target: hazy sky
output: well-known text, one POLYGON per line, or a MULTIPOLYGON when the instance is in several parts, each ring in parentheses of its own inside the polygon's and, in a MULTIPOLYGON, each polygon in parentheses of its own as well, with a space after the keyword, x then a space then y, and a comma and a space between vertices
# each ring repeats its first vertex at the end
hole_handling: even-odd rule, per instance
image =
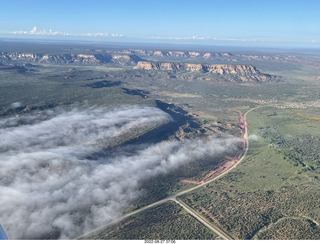
POLYGON ((66 38, 82 38, 124 40, 150 41, 182 43, 213 44, 234 44, 271 46, 278 45, 320 47, 320 0, 230 0, 226 1, 222 0, 181 0, 142 1, 110 0, 79 0, 75 1, 67 0, 44 1, 40 0, 1 0, 0 31, 2 35, 15 33, 14 36, 42 37, 46 36, 66 38))

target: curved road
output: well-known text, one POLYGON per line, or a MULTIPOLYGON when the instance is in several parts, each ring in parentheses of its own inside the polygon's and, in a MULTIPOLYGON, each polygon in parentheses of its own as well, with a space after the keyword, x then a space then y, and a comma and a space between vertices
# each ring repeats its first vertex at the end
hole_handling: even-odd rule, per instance
POLYGON ((76 238, 77 239, 87 239, 93 236, 96 236, 103 231, 109 226, 120 222, 126 218, 145 210, 150 208, 161 204, 171 200, 172 201, 176 202, 203 224, 211 230, 215 232, 217 235, 223 239, 228 240, 232 239, 232 237, 226 233, 225 234, 222 230, 218 230, 218 228, 212 224, 205 221, 202 216, 195 212, 190 209, 185 204, 181 202, 176 199, 177 197, 190 192, 206 185, 220 178, 226 174, 242 162, 246 155, 248 151, 249 146, 248 133, 248 127, 246 117, 248 113, 256 109, 261 107, 261 106, 250 109, 244 115, 245 131, 243 137, 246 143, 245 151, 240 159, 231 167, 219 175, 205 182, 183 191, 173 195, 161 200, 148 205, 130 213, 125 215, 122 217, 111 222, 106 225, 93 230, 76 238))

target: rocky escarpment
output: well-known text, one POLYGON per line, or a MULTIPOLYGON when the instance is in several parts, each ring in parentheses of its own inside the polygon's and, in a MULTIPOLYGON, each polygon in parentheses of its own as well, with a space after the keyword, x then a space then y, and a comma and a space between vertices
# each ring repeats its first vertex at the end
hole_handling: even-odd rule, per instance
POLYGON ((291 61, 296 60, 296 56, 290 55, 282 55, 278 54, 274 55, 274 54, 270 55, 264 54, 246 54, 240 53, 218 52, 192 51, 166 50, 153 50, 131 49, 123 50, 123 53, 130 54, 135 54, 141 57, 146 58, 150 57, 161 60, 165 58, 179 58, 196 59, 209 60, 207 61, 214 60, 223 60, 228 62, 247 61, 291 61))
POLYGON ((220 56, 227 57, 232 56, 232 54, 228 53, 209 53, 205 52, 187 51, 175 51, 155 50, 148 50, 135 49, 131 50, 127 50, 127 54, 128 52, 136 54, 140 56, 151 57, 157 56, 158 57, 166 57, 185 58, 210 58, 215 56, 216 57, 222 57, 220 56))
POLYGON ((135 65, 143 59, 133 54, 71 54, 58 54, 54 55, 29 53, 11 52, 10 53, 2 52, 0 55, 0 62, 4 64, 10 64, 14 62, 34 63, 47 64, 67 64, 72 63, 77 64, 98 65, 100 64, 111 63, 123 65, 135 65))
POLYGON ((254 66, 250 65, 240 65, 218 64, 205 64, 185 63, 163 62, 158 62, 140 61, 133 69, 146 70, 161 71, 178 73, 190 74, 192 77, 192 74, 199 73, 209 75, 207 80, 209 80, 211 75, 214 77, 223 77, 230 81, 247 82, 262 82, 275 81, 278 77, 273 76, 259 72, 254 66))

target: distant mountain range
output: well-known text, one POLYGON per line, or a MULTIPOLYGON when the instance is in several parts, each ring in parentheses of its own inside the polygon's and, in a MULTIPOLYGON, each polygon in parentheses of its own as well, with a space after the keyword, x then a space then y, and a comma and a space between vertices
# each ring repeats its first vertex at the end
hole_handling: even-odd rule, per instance
POLYGON ((262 73, 252 65, 248 64, 240 64, 234 63, 230 64, 230 59, 235 60, 245 58, 245 60, 252 59, 269 59, 286 58, 284 57, 261 56, 247 55, 244 57, 238 54, 224 53, 207 53, 180 51, 169 51, 133 50, 124 49, 112 52, 90 53, 43 54, 18 52, 4 52, 0 53, 0 64, 16 69, 21 73, 32 70, 32 64, 53 64, 55 65, 64 64, 94 65, 113 64, 124 66, 134 66, 133 70, 150 71, 165 72, 169 73, 168 79, 176 78, 180 79, 193 80, 195 79, 207 81, 220 81, 257 83, 279 81, 279 77, 262 73), (212 64, 213 59, 226 60, 225 64, 212 64), (160 60, 153 61, 145 60, 151 57, 161 57, 160 60), (211 64, 207 64, 204 59, 211 59, 211 64))

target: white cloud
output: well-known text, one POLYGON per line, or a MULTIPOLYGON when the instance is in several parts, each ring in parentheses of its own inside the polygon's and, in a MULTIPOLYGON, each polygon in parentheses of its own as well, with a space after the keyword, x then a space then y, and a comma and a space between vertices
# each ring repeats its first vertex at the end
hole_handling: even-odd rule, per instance
POLYGON ((35 34, 37 31, 37 27, 33 27, 33 28, 30 32, 30 34, 35 34))
POLYGON ((0 191, 1 201, 0 208, 1 224, 10 239, 21 239, 42 238, 48 234, 57 232, 60 239, 73 238, 96 227, 103 225, 119 217, 130 202, 143 194, 141 183, 151 177, 167 173, 185 164, 209 155, 214 155, 235 147, 237 139, 232 138, 226 139, 209 138, 205 140, 168 141, 150 145, 134 145, 120 148, 117 152, 106 152, 102 151, 106 144, 118 140, 122 136, 135 130, 160 123, 167 123, 171 120, 169 115, 156 108, 141 107, 133 106, 112 110, 105 108, 74 109, 70 111, 58 110, 49 111, 39 114, 7 118, 0 120, 0 191))
MULTIPOLYGON (((88 32, 90 33, 71 33, 67 32, 55 31, 51 29, 47 30, 45 29, 39 30, 35 25, 31 30, 27 31, 27 30, 14 31, 10 34, 19 35, 26 35, 49 36, 53 36, 86 37, 92 37, 96 38, 100 37, 111 38, 124 38, 122 37, 131 38, 140 38, 144 39, 163 40, 183 40, 206 41, 223 41, 258 42, 265 42, 266 40, 260 37, 237 38, 229 37, 202 36, 197 35, 183 36, 148 36, 144 37, 134 36, 128 36, 123 34, 117 33, 106 33, 100 32, 94 33, 88 32)), ((312 40, 313 43, 317 42, 316 40, 312 40)))
POLYGON ((214 40, 217 38, 213 37, 205 37, 194 35, 190 36, 155 36, 145 37, 148 39, 158 39, 175 40, 214 40))
POLYGON ((35 26, 29 31, 22 30, 18 31, 14 31, 10 33, 16 35, 29 35, 48 36, 65 36, 84 37, 112 37, 116 38, 123 37, 125 36, 122 34, 118 34, 114 33, 110 34, 106 33, 70 33, 66 32, 54 31, 51 29, 48 31, 44 29, 42 30, 37 30, 39 29, 35 26))
POLYGON ((204 40, 223 41, 232 41, 251 42, 259 42, 259 41, 263 42, 266 40, 259 38, 235 38, 221 37, 203 36, 193 35, 191 36, 154 36, 144 37, 147 39, 169 40, 204 40))

